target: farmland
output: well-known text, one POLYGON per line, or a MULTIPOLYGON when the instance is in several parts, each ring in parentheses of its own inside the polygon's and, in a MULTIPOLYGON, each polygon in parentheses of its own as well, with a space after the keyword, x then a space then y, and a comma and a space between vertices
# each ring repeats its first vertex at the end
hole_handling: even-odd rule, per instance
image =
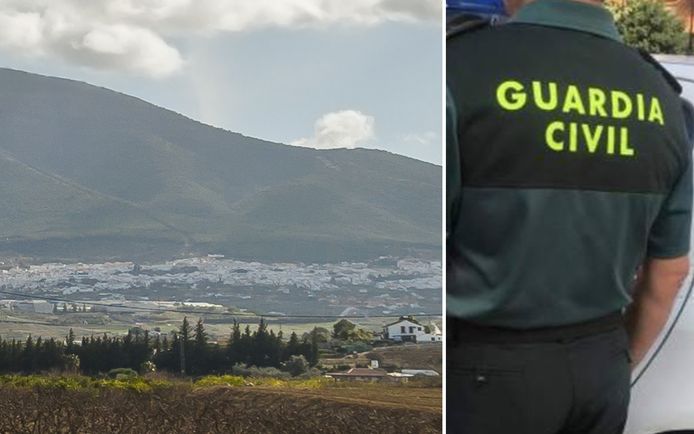
POLYGON ((441 388, 428 383, 415 381, 408 384, 343 384, 320 378, 305 380, 247 379, 228 377, 207 377, 196 383, 179 380, 134 379, 122 380, 100 380, 83 377, 0 377, 0 414, 13 416, 0 419, 0 432, 27 433, 51 432, 80 433, 102 432, 125 433, 145 432, 156 433, 184 432, 197 433, 313 432, 318 433, 339 433, 348 432, 383 433, 400 432, 433 433, 441 432, 441 388))
POLYGON ((412 344, 398 345, 383 347, 375 347, 372 351, 331 358, 327 357, 321 358, 320 362, 323 366, 330 367, 335 367, 348 365, 353 366, 365 366, 369 365, 372 359, 377 359, 382 367, 394 370, 403 369, 431 369, 441 373, 443 357, 441 344, 423 343, 425 344, 412 344))

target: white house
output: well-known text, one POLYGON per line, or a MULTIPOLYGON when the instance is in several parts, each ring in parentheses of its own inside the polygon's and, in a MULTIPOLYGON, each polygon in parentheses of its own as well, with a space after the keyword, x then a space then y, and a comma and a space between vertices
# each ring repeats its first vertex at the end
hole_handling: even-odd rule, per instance
POLYGON ((387 339, 400 342, 416 342, 420 343, 429 342, 441 342, 442 336, 440 329, 434 324, 426 326, 420 323, 412 317, 402 317, 397 321, 384 326, 384 334, 387 339))

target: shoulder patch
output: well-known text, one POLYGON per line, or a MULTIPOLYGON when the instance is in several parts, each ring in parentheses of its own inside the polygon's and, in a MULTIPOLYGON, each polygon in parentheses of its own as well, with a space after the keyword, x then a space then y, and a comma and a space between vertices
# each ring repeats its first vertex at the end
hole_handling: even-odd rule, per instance
POLYGON ((472 18, 463 16, 453 20, 447 25, 446 34, 446 40, 456 36, 485 28, 491 26, 492 23, 488 20, 476 18, 472 18))
POLYGON ((678 95, 682 93, 682 87, 675 77, 664 67, 649 53, 645 50, 641 49, 637 49, 639 53, 644 60, 656 68, 663 76, 668 83, 678 95))

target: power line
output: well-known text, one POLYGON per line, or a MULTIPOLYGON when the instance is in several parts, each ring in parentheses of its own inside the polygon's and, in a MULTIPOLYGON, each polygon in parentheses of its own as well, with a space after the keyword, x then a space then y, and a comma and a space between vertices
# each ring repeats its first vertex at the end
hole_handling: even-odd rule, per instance
POLYGON ((132 310, 151 312, 176 313, 183 313, 199 315, 213 315, 237 317, 291 319, 309 319, 314 318, 318 319, 347 318, 392 318, 402 316, 442 316, 442 312, 434 313, 418 313, 396 314, 387 315, 383 314, 375 315, 333 315, 327 314, 323 315, 283 314, 254 314, 248 315, 230 312, 213 312, 196 310, 184 309, 150 308, 138 306, 129 306, 121 304, 113 304, 97 302, 78 301, 54 297, 49 297, 5 291, 0 290, 0 294, 31 299, 69 303, 73 304, 80 303, 85 305, 114 308, 120 308, 132 310))

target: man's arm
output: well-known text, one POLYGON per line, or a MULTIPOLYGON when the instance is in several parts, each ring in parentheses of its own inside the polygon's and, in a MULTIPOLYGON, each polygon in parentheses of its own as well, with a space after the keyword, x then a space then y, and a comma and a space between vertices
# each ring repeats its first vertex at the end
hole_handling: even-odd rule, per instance
MULTIPOLYGON (((689 259, 688 255, 692 212, 693 181, 691 148, 689 146, 683 171, 669 196, 664 203, 649 235, 647 257, 637 278, 632 303, 627 310, 626 324, 630 339, 630 347, 633 360, 632 367, 636 366, 645 356, 667 322, 675 297, 689 271, 689 259)), ((683 112, 685 121, 687 143, 694 143, 694 107, 687 101, 683 99, 683 112)))
POLYGON ((689 271, 689 256, 681 256, 676 258, 666 259, 657 259, 653 258, 646 260, 637 280, 633 302, 627 310, 626 321, 627 330, 630 337, 630 349, 633 360, 632 367, 636 366, 645 356, 666 324, 677 293, 689 271))

